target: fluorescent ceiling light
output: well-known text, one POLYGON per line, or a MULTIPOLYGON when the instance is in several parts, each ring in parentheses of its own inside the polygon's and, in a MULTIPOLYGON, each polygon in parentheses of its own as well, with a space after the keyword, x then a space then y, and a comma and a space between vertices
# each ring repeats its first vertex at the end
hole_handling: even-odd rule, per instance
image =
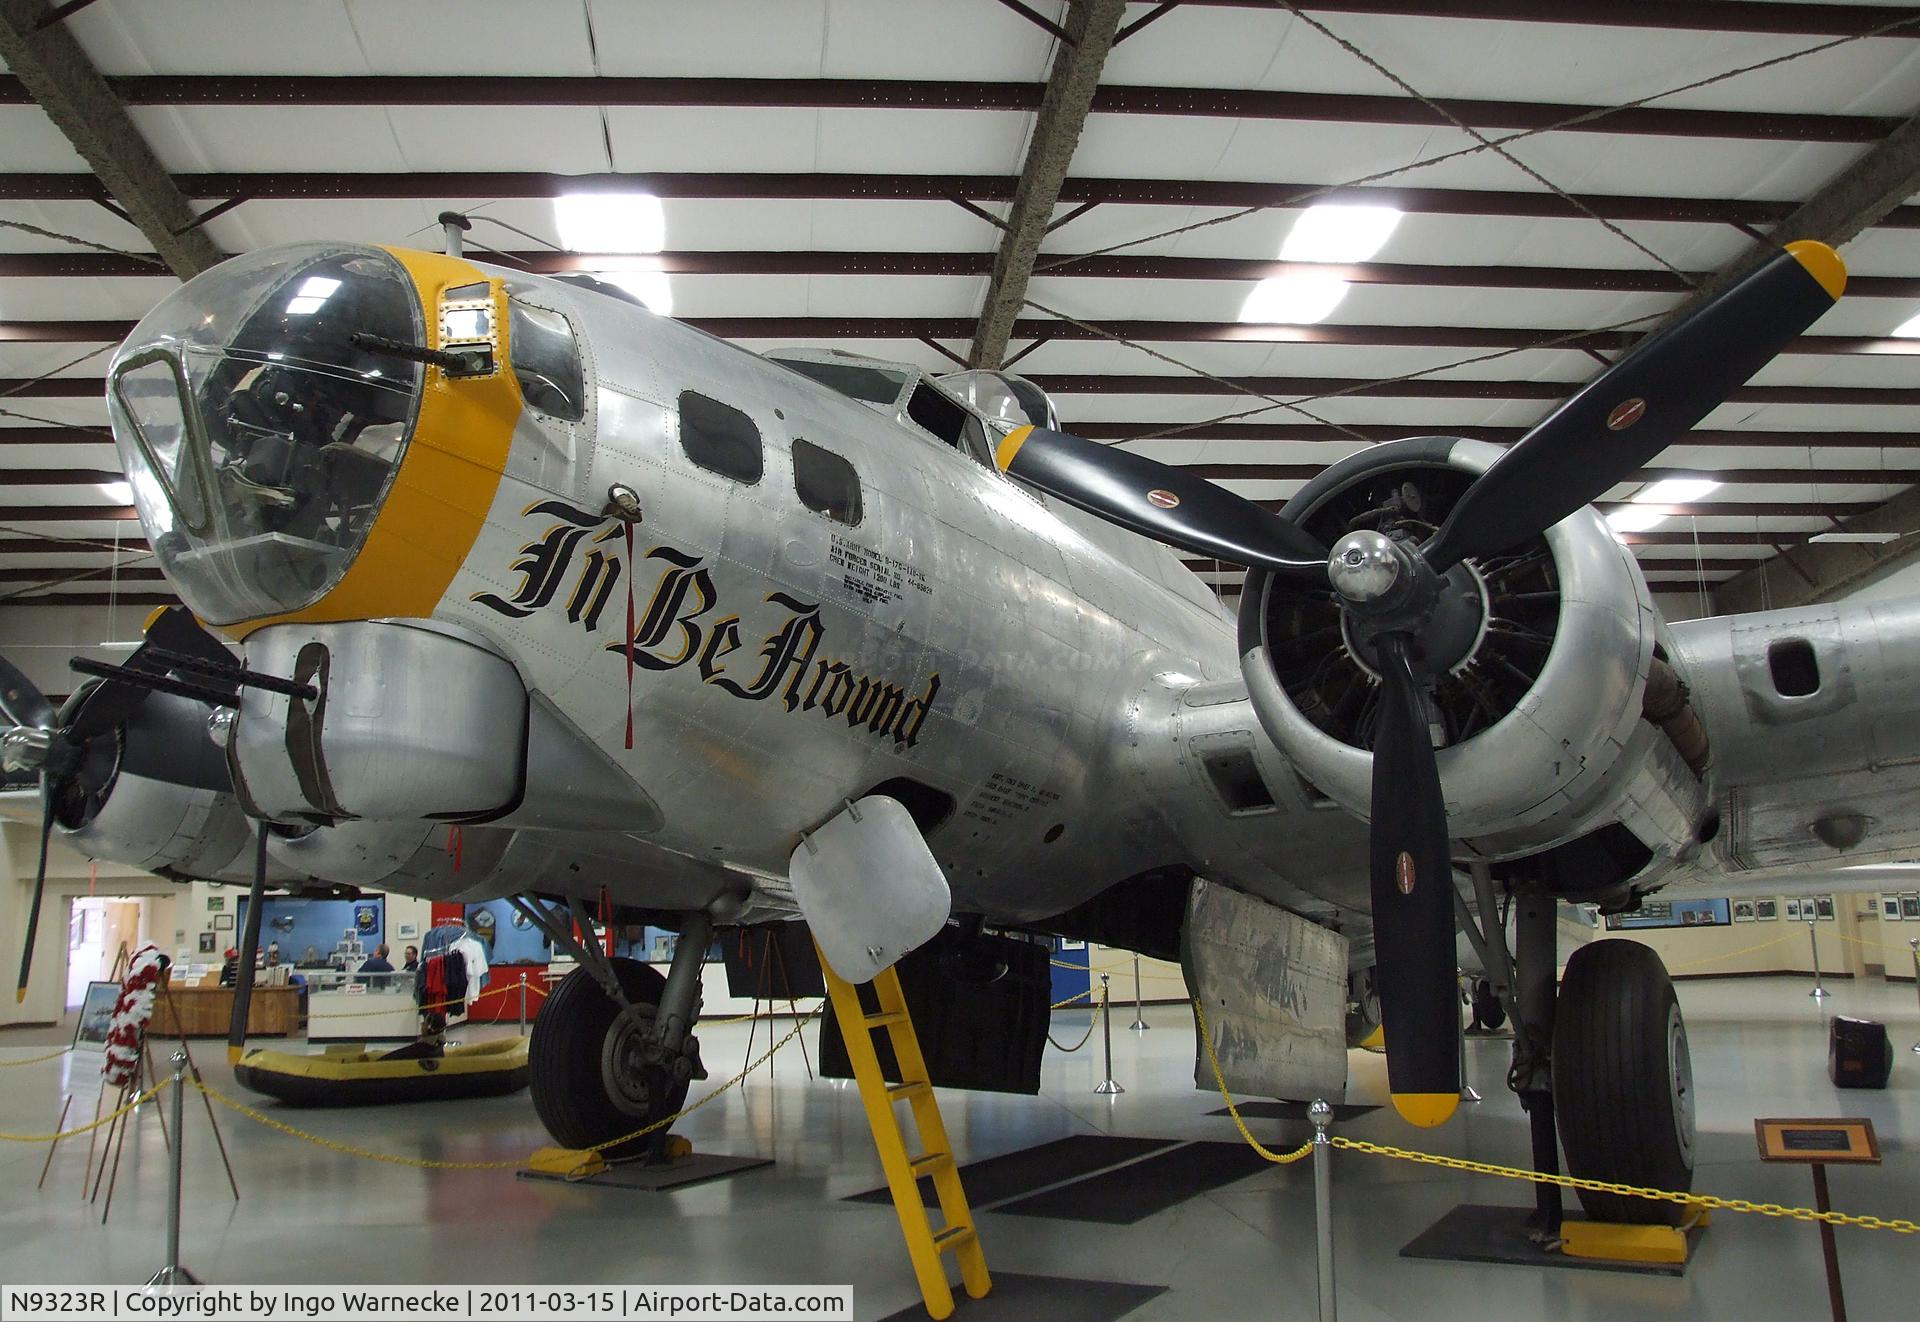
POLYGON ((1658 509, 1625 507, 1610 512, 1606 517, 1608 522, 1616 531, 1625 532, 1645 531, 1665 522, 1669 516, 1658 509))
POLYGON ((305 280, 287 306, 286 313, 290 316, 301 316, 308 315, 318 310, 343 283, 337 279, 315 276, 305 280))
POLYGON ((1809 540, 1815 542, 1849 543, 1862 544, 1884 544, 1898 539, 1902 534, 1891 532, 1864 532, 1832 531, 1814 535, 1809 540))
POLYGON ((658 197, 643 193, 592 193, 560 196, 553 201, 555 221, 563 247, 576 252, 640 253, 661 251, 665 242, 664 212, 658 197))
POLYGON ((132 502, 132 485, 127 481, 121 480, 97 484, 97 488, 102 496, 117 504, 124 505, 132 502))
POLYGON ((1920 313, 1917 313, 1892 331, 1891 336, 1903 338, 1920 338, 1920 313))
POLYGON ((1721 484, 1716 480, 1675 478, 1656 482, 1633 498, 1636 503, 1655 504, 1683 504, 1692 502, 1718 488, 1721 484))
POLYGON ((651 311, 662 316, 672 316, 673 299, 670 281, 666 273, 657 271, 604 271, 595 273, 596 278, 618 287, 638 298, 651 311))
POLYGON ((1312 324, 1324 320, 1343 300, 1350 286, 1347 281, 1323 272, 1297 271, 1260 281, 1248 296, 1240 314, 1240 321, 1259 324, 1312 324))
POLYGON ((1295 222, 1280 251, 1281 261, 1341 263, 1366 261, 1379 252, 1400 222, 1402 213, 1393 207, 1374 205, 1321 204, 1308 208, 1295 222))

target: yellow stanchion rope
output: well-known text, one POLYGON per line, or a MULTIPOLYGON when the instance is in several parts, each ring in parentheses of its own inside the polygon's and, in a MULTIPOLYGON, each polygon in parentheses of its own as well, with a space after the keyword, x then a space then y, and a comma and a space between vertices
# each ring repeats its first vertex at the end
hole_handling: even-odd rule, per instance
MULTIPOLYGON (((1908 1234, 1920 1233, 1920 1223, 1910 1220, 1816 1210, 1699 1193, 1658 1190, 1582 1177, 1547 1174, 1531 1170, 1421 1152, 1335 1135, 1330 1140, 1333 1147, 1463 1172, 1558 1186, 1567 1189, 1609 1193, 1702 1208, 1908 1234)), ((1257 1142, 1243 1122, 1228 1091, 1208 1033, 1202 1007, 1196 998, 1193 1003, 1198 1029, 1212 1067, 1216 1084, 1243 1138, 1265 1159, 1285 1165, 1311 1153, 1311 1141, 1289 1154, 1273 1154, 1257 1142)))
POLYGON ((46 1134, 29 1135, 0 1132, 0 1141, 37 1144, 54 1142, 81 1135, 108 1125, 159 1095, 172 1081, 170 1077, 165 1077, 148 1090, 115 1111, 96 1120, 69 1130, 46 1134))
MULTIPOLYGON (((400 1154, 380 1152, 303 1131, 196 1080, 193 1084, 214 1101, 270 1129, 311 1144, 350 1157, 419 1169, 450 1170, 503 1170, 526 1166, 531 1158, 483 1162, 460 1162, 410 1157, 400 1154)), ((817 1008, 743 1071, 683 1110, 630 1132, 587 1148, 585 1152, 600 1153, 633 1141, 667 1127, 707 1105, 743 1081, 785 1044, 794 1039, 821 1011, 817 1008)))
POLYGON ((1722 962, 1783 944, 1794 939, 1795 934, 1790 933, 1746 948, 1668 966, 1669 973, 1706 964, 1722 962))
POLYGON ((0 1060, 0 1068, 31 1065, 57 1059, 71 1052, 73 1048, 69 1046, 50 1053, 23 1059, 0 1060))
POLYGON ((1198 998, 1193 998, 1192 1002, 1198 1034, 1204 1046, 1218 1089, 1241 1136, 1250 1147, 1266 1161, 1280 1165, 1291 1165, 1309 1156, 1313 1145, 1311 1141, 1302 1144, 1298 1149, 1285 1153, 1277 1153, 1270 1150, 1253 1137, 1227 1087, 1207 1027, 1204 1011, 1198 998))
POLYGON ((1571 1176, 1549 1175, 1535 1171, 1413 1151, 1335 1135, 1331 1141, 1335 1147, 1455 1170, 1571 1189, 1610 1193, 1690 1206, 1867 1229, 1887 1230, 1902 1234, 1920 1234, 1920 1224, 1912 1220, 1832 1212, 1695 1193, 1654 1190, 1619 1183, 1571 1176))
MULTIPOLYGON (((328 1021, 390 1015, 399 1011, 401 1007, 395 1007, 353 1012, 330 1013, 325 1017, 328 1021)), ((422 1013, 441 1010, 468 1004, 462 999, 451 999, 446 1001, 421 1005, 408 1004, 406 1008, 412 1012, 422 1013)), ((509 982, 484 990, 471 1003, 475 1006, 488 997, 519 991, 521 983, 509 982)), ((544 997, 547 993, 528 982, 527 989, 529 994, 544 997)))
POLYGON ((1106 1012, 1106 1006, 1099 1004, 1091 1006, 1092 1012, 1087 1030, 1080 1042, 1071 1047, 1064 1046, 1052 1037, 1050 1030, 1047 1035, 1048 1042, 1060 1051, 1071 1054, 1085 1046, 1100 1023, 1102 1014, 1106 1012))
POLYGON ((1091 989, 1078 993, 1063 1000, 1050 1004, 1049 1010, 1056 1010, 1070 1006, 1079 1001, 1090 998, 1093 994, 1091 989))

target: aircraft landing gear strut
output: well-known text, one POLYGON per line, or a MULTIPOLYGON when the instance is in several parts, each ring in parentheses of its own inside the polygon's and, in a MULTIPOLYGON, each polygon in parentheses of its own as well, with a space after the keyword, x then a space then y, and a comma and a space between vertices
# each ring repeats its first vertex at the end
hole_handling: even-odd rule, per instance
MULTIPOLYGON (((1529 1117, 1533 1168, 1546 1175, 1559 1173, 1558 1139, 1552 1085, 1552 1052, 1556 1005, 1557 945, 1555 902, 1551 896, 1534 894, 1516 898, 1516 949, 1513 968, 1516 1009, 1513 1057, 1507 1081, 1529 1117)), ((1546 1245, 1559 1239, 1563 1212, 1561 1189, 1555 1185, 1536 1184, 1536 1211, 1529 1224, 1535 1241, 1546 1245)), ((1488 938, 1504 943, 1505 934, 1495 925, 1488 938)))
MULTIPOLYGON (((535 1021, 529 1047, 531 1091, 538 1116, 557 1141, 570 1148, 591 1148, 675 1115, 683 1107, 690 1080, 707 1078, 692 1029, 699 1014, 700 970, 712 936, 712 919, 702 911, 683 915, 680 935, 667 976, 639 961, 612 956, 533 905, 516 898, 511 902, 580 965, 559 984, 535 1021)), ((630 1156, 648 1149, 663 1153, 667 1132, 665 1126, 641 1139, 606 1150, 609 1157, 630 1156)), ((575 899, 569 903, 580 931, 591 933, 584 905, 575 899)))
MULTIPOLYGON (((1669 1192, 1691 1189, 1694 1135, 1693 1083, 1685 1027, 1670 979, 1656 954, 1647 946, 1623 939, 1597 940, 1574 950, 1558 980, 1556 898, 1541 890, 1518 890, 1513 894, 1514 948, 1510 953, 1491 878, 1483 868, 1473 869, 1479 921, 1462 900, 1456 908, 1461 927, 1482 959, 1490 991, 1510 1012, 1516 1030, 1508 1084, 1529 1116, 1533 1170, 1558 1175, 1562 1150, 1572 1175, 1669 1192)), ((1678 1202, 1583 1190, 1580 1203, 1594 1222, 1677 1225, 1688 1210, 1678 1202)), ((1563 1200, 1559 1187, 1539 1183, 1528 1233, 1542 1246, 1554 1246, 1562 1240, 1563 1200)))

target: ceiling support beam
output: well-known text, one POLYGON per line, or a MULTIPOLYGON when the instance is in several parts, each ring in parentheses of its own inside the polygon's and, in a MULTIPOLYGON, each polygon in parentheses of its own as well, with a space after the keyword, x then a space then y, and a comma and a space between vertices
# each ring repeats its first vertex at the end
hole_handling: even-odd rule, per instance
MULTIPOLYGON (((1351 264, 1284 263, 1277 260, 1112 253, 1095 256, 1049 254, 1047 274, 1056 277, 1251 282, 1298 270, 1310 270, 1362 285, 1684 294, 1713 273, 1695 273, 1689 278, 1659 269, 1372 262, 1351 264)), ((649 265, 668 275, 946 276, 973 277, 991 275, 994 253, 986 251, 811 251, 719 249, 670 251, 648 256, 649 265)), ((0 252, 0 278, 155 277, 168 274, 156 260, 128 254, 76 251, 0 252)), ((501 258, 537 275, 603 271, 616 267, 626 255, 502 249, 501 258)), ((1846 296, 1920 301, 1920 277, 1891 275, 1850 277, 1846 296)))
POLYGON ((1811 542, 1791 549, 1789 564, 1781 564, 1779 556, 1764 561, 1720 586, 1713 595, 1715 613, 1724 614, 1782 608, 1836 600, 1851 593, 1873 578, 1920 558, 1920 487, 1912 487, 1874 509, 1850 518, 1836 532, 1897 534, 1896 539, 1883 543, 1811 542))
POLYGON ((1813 195, 1771 226, 1763 238, 1704 283, 1666 319, 1670 322, 1679 318, 1703 300, 1763 263, 1783 244, 1808 238, 1839 247, 1894 213, 1920 188, 1920 113, 1909 118, 1842 171, 1830 178, 1813 195))
POLYGON ((0 0, 0 54, 22 85, 79 152, 159 256, 184 280, 218 263, 220 254, 185 197, 161 164, 127 112, 64 24, 49 21, 54 12, 44 0, 0 0))
POLYGON ((1076 0, 1067 14, 1067 31, 1057 49, 1001 241, 968 358, 974 367, 999 368, 1025 297, 1039 249, 1046 236, 1109 51, 1126 6, 1125 0, 1076 0))
MULTIPOLYGON (((525 106, 717 107, 1026 112, 1045 107, 1044 88, 1032 83, 897 79, 404 75, 287 76, 277 75, 136 75, 107 79, 106 86, 125 105, 407 106, 525 106)), ((1448 117, 1483 130, 1672 136, 1784 142, 1876 143, 1897 125, 1898 118, 1870 115, 1609 105, 1437 97, 1431 104, 1400 95, 1108 84, 1092 93, 1089 113, 1432 127, 1448 125, 1448 117)), ((19 82, 0 73, 0 105, 27 100, 19 82)))
MULTIPOLYGON (((1469 400, 1562 401, 1583 383, 1517 379, 1489 380, 1429 377, 1381 379, 1362 377, 1263 376, 1220 378, 1160 374, 1031 374, 1040 388, 1058 396, 1085 394, 1223 398, 1233 401, 1235 410, 1264 408, 1264 399, 1279 398, 1303 404, 1333 396, 1469 400)), ((1748 385, 1731 392, 1728 402, 1880 407, 1920 405, 1920 386, 1748 385)), ((42 379, 0 378, 0 393, 9 409, 26 400, 60 399, 104 402, 104 383, 101 377, 55 377, 42 379)), ((1214 424, 1190 425, 1186 419, 1134 423, 1129 435, 1177 427, 1177 434, 1211 435, 1214 424)), ((917 339, 929 329, 922 321, 901 339, 917 339)), ((1296 416, 1274 403, 1270 412, 1277 417, 1296 416)), ((1337 439, 1335 427, 1325 438, 1337 439)))
MULTIPOLYGON (((1894 213, 1920 188, 1920 114, 1916 114, 1813 193, 1770 230, 1766 238, 1735 259, 1669 317, 1669 322, 1767 259, 1781 243, 1812 238, 1838 247, 1894 213)), ((1716 612, 1727 613, 1829 600, 1844 594, 1893 562, 1920 557, 1920 538, 1905 535, 1920 527, 1920 488, 1910 488, 1887 504, 1850 520, 1847 530, 1902 533, 1900 540, 1879 545, 1847 543, 1812 543, 1786 550, 1721 586, 1712 594, 1716 612)))
MULTIPOLYGON (((405 199, 444 202, 474 199, 548 199, 577 191, 645 191, 664 199, 914 201, 1011 201, 1019 181, 1009 176, 846 173, 706 172, 633 172, 572 175, 534 171, 357 172, 181 173, 175 183, 191 198, 223 199, 243 195, 260 201, 405 199)), ((1310 193, 1319 201, 1388 205, 1411 213, 1591 222, 1587 212, 1615 222, 1772 226, 1795 210, 1792 201, 1664 197, 1644 195, 1573 194, 1580 211, 1554 193, 1368 185, 1341 188, 1322 194, 1323 183, 1125 178, 1072 178, 1061 187, 1059 201, 1181 207, 1292 207, 1310 193)), ((0 201, 92 201, 106 196, 100 180, 87 172, 0 173, 0 201)), ((1920 206, 1902 206, 1879 223, 1886 226, 1920 229, 1920 206)))

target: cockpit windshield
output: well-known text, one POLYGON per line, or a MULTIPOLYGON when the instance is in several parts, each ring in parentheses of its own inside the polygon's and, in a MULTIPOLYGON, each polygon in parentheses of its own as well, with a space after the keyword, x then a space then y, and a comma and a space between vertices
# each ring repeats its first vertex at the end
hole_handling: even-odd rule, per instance
POLYGON ((263 251, 229 261, 183 286, 144 318, 117 354, 109 373, 109 406, 121 458, 156 555, 192 610, 213 623, 228 623, 296 610, 318 598, 338 581, 369 531, 410 435, 420 392, 422 367, 377 346, 424 344, 420 303, 405 269, 391 256, 374 248, 306 245, 263 251))

